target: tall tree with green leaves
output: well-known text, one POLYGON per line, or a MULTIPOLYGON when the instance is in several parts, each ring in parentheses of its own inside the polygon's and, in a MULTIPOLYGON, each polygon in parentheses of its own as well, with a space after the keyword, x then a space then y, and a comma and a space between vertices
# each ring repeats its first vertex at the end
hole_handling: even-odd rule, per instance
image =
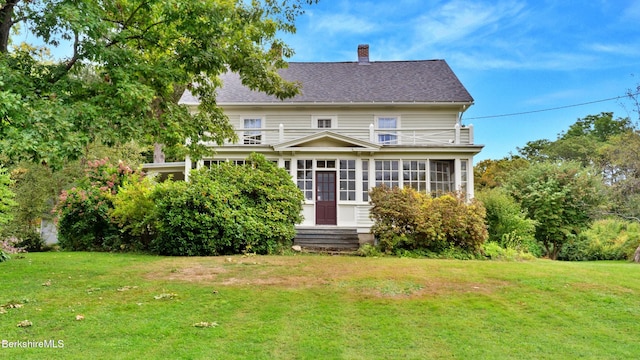
POLYGON ((10 176, 7 171, 4 167, 0 166, 0 240, 2 240, 1 237, 3 228, 12 218, 12 209, 16 204, 14 200, 15 196, 10 187, 12 182, 10 176))
POLYGON ((293 51, 277 37, 280 32, 295 32, 294 20, 303 10, 303 6, 318 0, 265 0, 261 1, 191 0, 0 0, 0 152, 11 161, 26 159, 55 167, 82 154, 87 144, 98 138, 110 145, 134 139, 146 144, 163 143, 166 149, 177 154, 189 153, 197 157, 209 150, 201 142, 221 143, 237 137, 222 111, 216 106, 215 89, 221 85, 217 75, 227 71, 238 72, 244 84, 253 89, 284 98, 296 95, 299 85, 283 81, 276 71, 286 66, 285 60, 293 51), (176 102, 185 87, 201 99, 200 112, 193 114, 176 102), (41 44, 17 44, 11 36, 28 30, 41 44), (68 45, 69 55, 61 61, 48 56, 50 50, 68 45))
POLYGON ((601 150, 613 137, 635 130, 634 126, 629 118, 614 118, 613 112, 603 112, 597 115, 590 115, 578 120, 565 132, 560 133, 555 141, 543 140, 537 140, 528 142, 525 147, 518 149, 520 155, 531 161, 543 161, 547 160, 558 161, 577 161, 586 166, 595 166, 602 169, 605 173, 608 169, 606 159, 601 156, 601 150))
POLYGON ((517 172, 513 172, 505 186, 509 193, 520 203, 528 218, 536 222, 535 238, 544 246, 548 258, 555 259, 564 244, 571 240, 574 236, 587 227, 603 202, 603 185, 600 174, 591 168, 586 168, 575 162, 539 162, 517 172))

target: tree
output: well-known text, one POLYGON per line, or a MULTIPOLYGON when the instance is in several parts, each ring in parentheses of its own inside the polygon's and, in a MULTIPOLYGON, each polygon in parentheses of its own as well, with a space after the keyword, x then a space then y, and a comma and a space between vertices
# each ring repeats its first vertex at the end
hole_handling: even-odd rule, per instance
POLYGON ((607 147, 603 149, 603 156, 608 158, 616 172, 610 187, 614 213, 624 218, 640 220, 640 134, 637 132, 629 132, 616 137, 612 141, 607 147))
POLYGON ((604 171, 608 170, 606 159, 602 158, 600 151, 613 137, 635 130, 630 118, 614 118, 612 112, 603 112, 597 115, 590 115, 578 120, 565 132, 560 133, 555 141, 543 140, 529 141, 525 147, 517 149, 522 156, 531 161, 543 161, 547 160, 560 161, 578 161, 584 166, 596 166, 604 171))
POLYGON ((536 221, 535 237, 544 247, 548 257, 555 260, 563 245, 590 224, 592 218, 603 201, 602 184, 600 174, 592 169, 582 167, 579 163, 573 162, 554 163, 550 162, 542 162, 533 164, 528 168, 512 174, 505 187, 513 197, 519 202, 529 218, 536 221))
POLYGON ((99 138, 108 145, 136 139, 147 144, 162 143, 167 150, 180 154, 190 153, 196 158, 208 151, 202 142, 223 142, 237 137, 215 100, 215 90, 220 84, 217 75, 230 70, 239 73, 243 83, 250 88, 283 98, 295 95, 299 87, 280 78, 276 71, 287 65, 283 59, 292 56, 292 50, 277 38, 277 32, 295 32, 294 20, 302 11, 302 6, 317 0, 268 0, 251 2, 212 0, 122 0, 118 1, 36 0, 0 0, 0 151, 12 161, 24 159, 59 167, 65 159, 72 159, 81 155, 86 145, 99 138), (193 114, 176 102, 185 87, 201 99, 200 112, 193 114), (41 40, 44 47, 12 43, 11 35, 20 31, 28 31, 41 40), (71 53, 64 60, 53 60, 48 54, 49 49, 70 43, 71 53))
POLYGON ((529 162, 521 157, 517 156, 512 156, 497 160, 486 159, 480 162, 474 166, 474 183, 477 190, 497 188, 501 186, 508 177, 510 173, 529 166, 529 162))
POLYGON ((15 196, 10 187, 12 181, 11 181, 10 177, 5 168, 0 166, 0 230, 2 230, 2 227, 11 220, 12 216, 12 209, 15 205, 15 201, 13 200, 15 196))

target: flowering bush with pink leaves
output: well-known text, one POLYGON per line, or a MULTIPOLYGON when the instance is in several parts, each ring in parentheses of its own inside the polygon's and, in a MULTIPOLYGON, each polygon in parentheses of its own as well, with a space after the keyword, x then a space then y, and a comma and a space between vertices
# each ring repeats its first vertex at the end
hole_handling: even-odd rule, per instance
POLYGON ((26 252, 23 248, 16 247, 16 243, 20 240, 13 238, 8 238, 10 239, 0 240, 0 262, 2 262, 10 259, 10 255, 19 253, 26 252))
POLYGON ((103 159, 88 162, 84 177, 76 187, 62 192, 56 210, 59 217, 58 227, 60 244, 63 249, 81 251, 109 251, 120 250, 122 243, 122 237, 119 228, 112 220, 110 214, 114 207, 113 199, 125 182, 140 180, 144 175, 121 162, 116 165, 110 163, 108 159, 103 159))

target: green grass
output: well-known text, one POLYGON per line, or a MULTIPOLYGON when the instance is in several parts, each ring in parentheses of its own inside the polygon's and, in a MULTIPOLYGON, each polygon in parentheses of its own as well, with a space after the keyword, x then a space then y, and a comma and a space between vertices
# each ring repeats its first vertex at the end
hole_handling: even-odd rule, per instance
POLYGON ((5 308, 6 313, 0 315, 0 342, 62 340, 64 348, 0 348, 0 358, 67 359, 103 358, 126 359, 154 358, 195 359, 564 359, 571 358, 598 359, 640 358, 640 311, 640 265, 620 262, 594 262, 572 263, 544 261, 514 262, 465 261, 321 256, 174 258, 124 254, 82 253, 32 253, 0 264, 0 305, 20 303, 22 308, 5 308), (32 321, 31 327, 17 327, 22 319, 32 321), (193 327, 198 322, 216 323, 211 327, 193 327))

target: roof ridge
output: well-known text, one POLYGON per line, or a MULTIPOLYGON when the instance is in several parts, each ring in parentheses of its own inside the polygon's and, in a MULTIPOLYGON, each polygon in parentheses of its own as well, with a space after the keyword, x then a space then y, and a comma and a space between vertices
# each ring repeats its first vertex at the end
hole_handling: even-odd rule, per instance
MULTIPOLYGON (((288 61, 287 64, 359 64, 359 61, 288 61)), ((447 62, 443 59, 423 59, 421 60, 391 60, 373 61, 369 61, 369 63, 401 63, 406 62, 404 63, 427 62, 433 62, 440 61, 447 62)))

